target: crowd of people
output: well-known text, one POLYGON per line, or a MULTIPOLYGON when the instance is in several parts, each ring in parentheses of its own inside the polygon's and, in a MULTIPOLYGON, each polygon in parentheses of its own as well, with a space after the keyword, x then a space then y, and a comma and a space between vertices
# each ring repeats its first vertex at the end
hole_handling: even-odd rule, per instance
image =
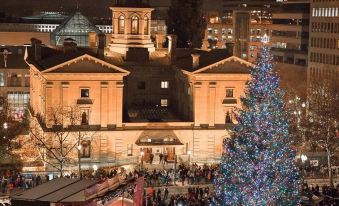
MULTIPOLYGON (((328 169, 327 165, 312 166, 310 165, 301 165, 300 167, 300 171, 302 175, 303 175, 307 178, 324 178, 328 177, 328 169)), ((339 177, 339 166, 332 166, 332 176, 335 177, 339 177)))
POLYGON ((43 183, 49 180, 48 176, 46 175, 41 174, 35 175, 22 174, 18 173, 14 173, 12 174, 8 173, 6 174, 0 175, 0 184, 1 188, 0 193, 5 194, 9 194, 12 190, 17 189, 28 189, 34 187, 43 183))
POLYGON ((191 206, 207 206, 211 202, 211 198, 210 189, 208 186, 204 187, 200 187, 199 186, 195 187, 190 187, 188 188, 186 193, 173 195, 169 196, 169 192, 167 187, 164 188, 163 191, 161 189, 155 190, 154 187, 150 187, 148 191, 146 191, 146 193, 144 201, 144 205, 157 206, 176 206, 180 205, 191 206))
POLYGON ((191 185, 200 184, 208 184, 212 183, 215 177, 218 170, 219 165, 204 165, 200 166, 195 163, 191 165, 180 164, 176 170, 172 168, 170 169, 156 170, 150 171, 146 169, 143 172, 145 177, 146 185, 147 187, 152 186, 168 186, 174 184, 178 182, 183 185, 187 184, 191 185))
POLYGON ((311 205, 330 206, 334 206, 339 205, 339 184, 336 185, 336 187, 330 187, 324 184, 321 188, 317 185, 313 186, 313 185, 309 186, 305 183, 302 190, 302 205, 307 206, 311 205))

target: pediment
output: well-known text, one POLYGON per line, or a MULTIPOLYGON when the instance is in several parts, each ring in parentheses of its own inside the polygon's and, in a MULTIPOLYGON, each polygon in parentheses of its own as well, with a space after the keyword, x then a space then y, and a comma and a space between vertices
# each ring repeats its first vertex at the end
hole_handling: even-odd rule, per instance
POLYGON ((193 72, 191 73, 194 74, 229 74, 227 73, 234 74, 248 74, 250 73, 250 69, 255 67, 255 65, 249 62, 235 56, 231 56, 231 57, 225 59, 210 65, 204 67, 193 72))
POLYGON ((129 72, 119 67, 102 60, 87 54, 78 57, 57 65, 43 71, 42 73, 112 73, 129 74, 129 72))

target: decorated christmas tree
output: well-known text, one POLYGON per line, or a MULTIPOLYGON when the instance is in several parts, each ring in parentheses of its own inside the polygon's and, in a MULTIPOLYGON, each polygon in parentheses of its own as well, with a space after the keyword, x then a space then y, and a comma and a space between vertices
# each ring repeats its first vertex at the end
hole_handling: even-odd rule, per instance
POLYGON ((221 164, 219 176, 215 183, 215 196, 214 201, 215 205, 231 206, 235 206, 239 205, 244 206, 293 206, 298 205, 299 199, 299 192, 300 176, 294 160, 296 154, 292 146, 292 141, 289 137, 288 128, 287 114, 284 109, 283 93, 279 88, 279 77, 274 72, 269 48, 264 46, 261 51, 260 57, 256 66, 251 71, 251 79, 248 84, 246 92, 246 97, 242 98, 244 108, 238 112, 238 124, 234 127, 232 137, 224 142, 224 153, 221 164))

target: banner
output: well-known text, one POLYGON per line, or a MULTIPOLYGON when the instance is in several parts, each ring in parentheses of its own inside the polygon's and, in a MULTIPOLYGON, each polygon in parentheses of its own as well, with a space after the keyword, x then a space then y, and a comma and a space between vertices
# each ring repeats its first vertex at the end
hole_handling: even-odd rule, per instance
POLYGON ((134 189, 134 196, 133 203, 134 201, 133 205, 136 206, 143 206, 144 187, 144 179, 145 178, 141 177, 137 179, 135 188, 134 189))

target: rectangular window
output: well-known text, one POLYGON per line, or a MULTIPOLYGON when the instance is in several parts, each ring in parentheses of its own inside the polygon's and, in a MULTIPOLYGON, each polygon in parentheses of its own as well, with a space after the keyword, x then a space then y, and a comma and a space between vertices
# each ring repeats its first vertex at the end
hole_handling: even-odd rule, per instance
POLYGON ((88 140, 83 141, 81 142, 80 155, 81 158, 90 158, 91 156, 91 142, 88 140))
POLYGON ((169 82, 167 81, 162 81, 161 84, 161 88, 164 88, 162 89, 166 88, 166 90, 169 86, 169 82))
POLYGON ((81 89, 81 98, 89 98, 89 89, 81 89))
POLYGON ((226 98, 234 98, 234 89, 232 88, 227 88, 226 91, 226 98))
POLYGON ((166 99, 161 99, 161 106, 163 107, 167 107, 168 105, 168 100, 166 99))
POLYGON ((89 123, 88 119, 89 115, 89 110, 87 109, 81 109, 81 125, 88 125, 89 123))
POLYGON ((4 73, 0 73, 0 86, 3 87, 4 85, 4 73))
POLYGON ((128 144, 127 147, 127 154, 128 156, 132 156, 133 154, 133 144, 128 144))

